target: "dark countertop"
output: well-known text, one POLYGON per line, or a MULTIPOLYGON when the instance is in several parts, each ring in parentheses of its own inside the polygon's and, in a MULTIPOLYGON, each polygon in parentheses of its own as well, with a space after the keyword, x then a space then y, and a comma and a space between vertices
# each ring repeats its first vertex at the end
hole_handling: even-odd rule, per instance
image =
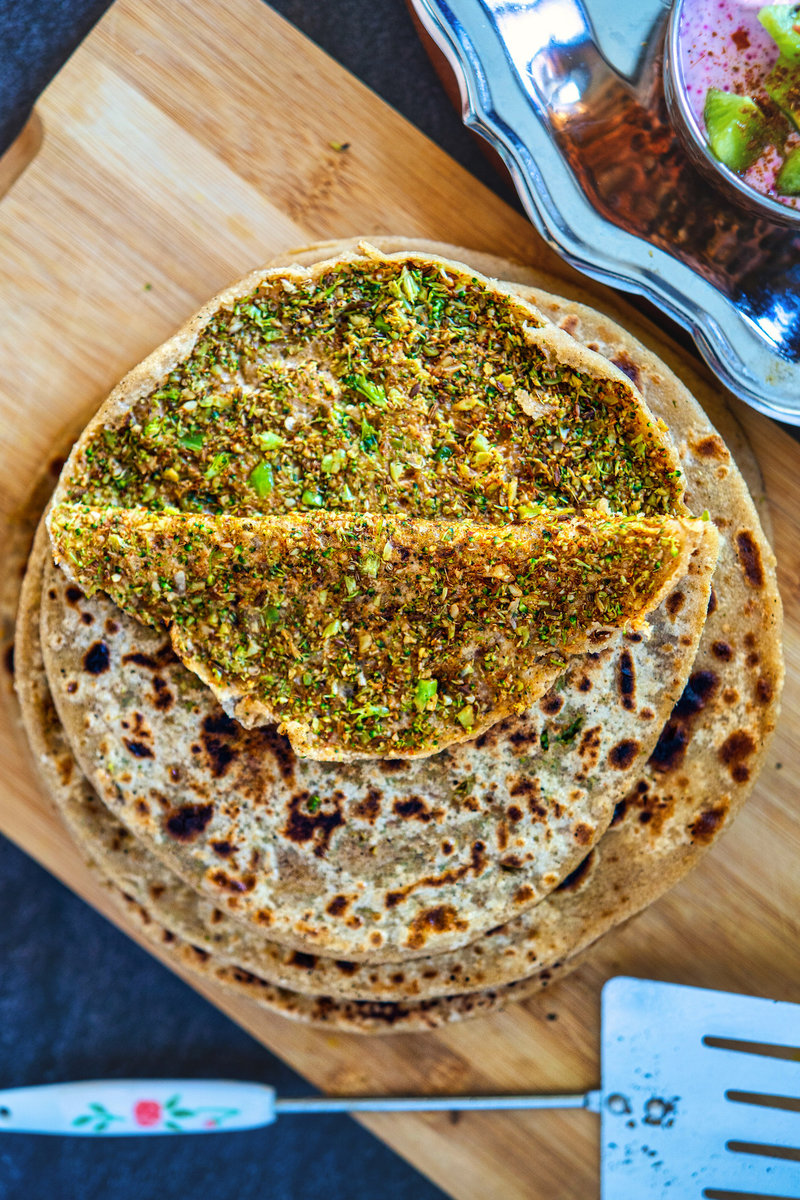
MULTIPOLYGON (((167 1076, 244 1078, 269 1082, 283 1094, 304 1094, 311 1089, 301 1078, 12 845, 0 837, 0 1037, 0 1087, 85 1078, 167 1076)), ((286 1117, 268 1130, 213 1137, 94 1142, 11 1134, 0 1140, 0 1200, 28 1200, 49 1195, 86 1200, 113 1195, 114 1200, 169 1199, 199 1192, 239 1200, 346 1200, 354 1196, 387 1200, 434 1200, 444 1194, 389 1149, 347 1117, 286 1117)), ((512 195, 494 174, 448 101, 416 35, 403 0, 278 0, 273 6, 473 172, 508 198, 512 195)), ((108 7, 106 0, 0 0, 0 152, 16 137, 41 90, 108 7)))

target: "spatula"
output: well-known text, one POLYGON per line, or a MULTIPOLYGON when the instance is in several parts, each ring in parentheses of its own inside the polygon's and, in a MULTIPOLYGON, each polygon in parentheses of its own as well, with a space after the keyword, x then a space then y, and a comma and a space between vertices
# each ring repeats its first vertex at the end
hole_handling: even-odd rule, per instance
POLYGON ((582 1108, 602 1114, 602 1200, 753 1199, 757 1197, 800 1198, 800 1005, 620 976, 607 982, 602 992, 602 1087, 577 1095, 490 1096, 278 1098, 272 1088, 258 1083, 193 1080, 117 1080, 45 1085, 0 1091, 0 1130, 91 1136, 186 1133, 248 1129, 269 1125, 281 1114, 354 1112, 582 1108))

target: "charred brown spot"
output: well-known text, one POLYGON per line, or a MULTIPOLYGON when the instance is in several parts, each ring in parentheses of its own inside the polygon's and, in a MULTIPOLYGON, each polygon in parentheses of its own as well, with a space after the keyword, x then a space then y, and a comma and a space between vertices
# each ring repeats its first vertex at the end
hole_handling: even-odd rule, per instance
POLYGON ((174 812, 167 818, 165 825, 167 832, 175 839, 182 842, 190 842, 197 838, 205 829, 213 817, 213 805, 209 804, 204 805, 193 804, 182 807, 174 812))
POLYGON ((247 744, 248 750, 252 750, 253 756, 260 756, 267 752, 273 758, 284 782, 291 784, 294 779, 296 763, 296 757, 289 740, 285 735, 279 733, 276 725, 267 725, 249 732, 247 744))
POLYGON ((733 656, 733 650, 730 644, 723 640, 717 640, 712 643, 711 650, 715 657, 723 661, 729 662, 733 656))
POLYGON ((335 965, 340 972, 346 975, 351 976, 357 972, 359 968, 359 964, 346 960, 335 960, 335 965))
POLYGON ((388 759, 382 762, 382 770, 387 773, 399 773, 408 770, 409 764, 408 760, 398 759, 388 759))
POLYGON ((763 676, 758 679, 755 688, 755 693, 757 701, 762 704, 767 704, 772 699, 773 693, 773 686, 770 680, 763 676))
POLYGON ((83 612, 81 615, 81 619, 82 623, 88 626, 94 622, 94 615, 88 612, 83 612))
POLYGON ((570 314, 560 324, 560 328, 569 334, 573 336, 579 324, 577 316, 570 314))
POLYGON ((713 671, 701 670, 691 675, 682 695, 676 704, 669 719, 649 760, 649 764, 657 771, 665 772, 675 769, 683 762, 690 739, 694 719, 714 697, 719 686, 719 679, 713 671))
POLYGON ((707 670, 702 670, 691 674, 683 693, 673 709, 673 715, 682 718, 696 715, 704 709, 713 697, 719 684, 718 678, 714 672, 707 670))
POLYGON ((316 797, 319 808, 313 812, 308 808, 312 797, 308 791, 303 791, 294 795, 290 802, 289 817, 282 833, 290 840, 299 843, 313 842, 313 852, 316 857, 324 857, 330 845, 331 838, 336 829, 345 824, 340 801, 336 796, 321 801, 316 797))
POLYGON ((238 757, 239 751, 238 743, 241 735, 241 727, 223 712, 219 711, 206 717, 202 724, 201 739, 208 759, 211 772, 216 778, 223 777, 234 760, 238 757))
POLYGON ((554 715, 558 713, 563 706, 563 700, 556 692, 550 692, 540 701, 540 710, 547 715, 554 715))
POLYGON ((606 641, 612 636, 611 632, 603 630, 596 630, 590 633, 589 638, 590 641, 596 644, 602 643, 606 641))
POLYGON ((431 813, 422 799, 418 796, 413 796, 405 800, 396 800, 393 806, 393 811, 399 816, 404 819, 417 819, 424 822, 429 822, 431 819, 431 813))
POLYGON ((336 917, 340 916, 345 912, 349 905, 350 901, 346 895, 340 894, 333 897, 326 908, 326 912, 330 915, 336 917))
POLYGON ((136 757, 141 758, 154 758, 153 750, 143 742, 136 740, 127 738, 123 738, 123 742, 130 753, 136 757))
POLYGON ((674 617, 680 612, 684 604, 685 600, 684 594, 680 591, 674 591, 666 598, 666 607, 669 614, 674 617))
POLYGON ((456 909, 450 905, 439 905, 418 914, 410 924, 408 937, 406 943, 409 948, 418 949, 424 946, 429 936, 433 934, 441 934, 455 930, 462 931, 467 929, 467 922, 458 917, 456 909))
POLYGON ((84 670, 88 673, 94 675, 98 675, 103 673, 109 669, 110 661, 110 654, 107 645, 102 641, 97 641, 88 650, 85 655, 83 661, 84 670))
POLYGON ((734 780, 741 783, 746 782, 750 775, 750 770, 744 761, 756 751, 756 744, 751 734, 744 730, 738 730, 729 735, 719 750, 719 758, 728 768, 734 780))
POLYGON ((621 823, 626 814, 628 806, 628 801, 625 797, 616 804, 610 825, 613 827, 621 823))
POLYGON ((361 801, 354 805, 353 810, 354 815, 371 823, 375 821, 379 815, 381 807, 382 793, 376 788, 372 787, 368 789, 366 797, 361 801))
POLYGON ((513 899, 515 904, 522 904, 532 900, 535 894, 533 888, 529 885, 525 884, 518 888, 514 895, 513 899))
POLYGON ((737 689, 730 687, 724 689, 723 694, 723 699, 726 704, 733 705, 738 703, 740 697, 737 689))
POLYGON ((417 881, 397 890, 386 893, 385 900, 387 908, 395 908, 406 899, 409 894, 418 888, 447 886, 457 882, 471 870, 478 876, 486 866, 485 845, 484 841, 477 841, 473 843, 470 861, 458 867, 452 867, 435 876, 431 875, 423 877, 417 881))
POLYGON ((723 460, 728 457, 727 451, 723 441, 718 435, 713 434, 705 437, 693 445, 693 448, 697 454, 703 457, 708 458, 723 460))
POLYGON ((518 806, 514 805, 509 807, 507 811, 509 819, 514 823, 519 822, 523 817, 523 812, 518 806))
POLYGON ((512 797, 524 796, 522 797, 538 796, 540 791, 539 781, 530 777, 521 775, 515 779, 509 789, 509 795, 512 797))
POLYGON ((746 530, 741 530, 736 536, 736 542, 739 559, 748 582, 753 587, 761 589, 764 585, 764 575, 759 548, 752 534, 746 530))
POLYGON ((75 760, 69 755, 65 755, 57 760, 57 767, 61 781, 65 785, 69 783, 72 777, 75 767, 75 760))
POLYGON ((153 680, 153 703, 155 708, 160 711, 169 711, 174 701, 174 697, 165 680, 160 676, 155 676, 153 680))
POLYGON ((317 957, 300 951, 294 951, 290 956, 288 960, 289 965, 308 970, 315 968, 317 964, 317 957))
POLYGON ((703 811, 688 828, 695 842, 707 842, 712 840, 725 820, 727 813, 727 807, 719 806, 714 808, 703 811))
POLYGON ((624 739, 615 745, 609 752, 608 758, 611 765, 616 768, 621 770, 629 768, 631 764, 634 760, 640 748, 640 744, 635 739, 624 739))
POLYGON ((564 878, 555 890, 559 892, 575 891, 585 879, 594 861, 596 851, 592 850, 578 865, 575 869, 564 878))
POLYGON ((591 679, 587 675, 583 675, 578 684, 578 690, 583 693, 590 691, 593 685, 591 679))
POLYGON ((499 861, 501 868, 507 870, 520 870, 524 865, 523 859, 518 855, 512 854, 510 855, 506 855, 501 859, 499 861))
POLYGON ((641 375, 640 369, 624 351, 611 360, 613 364, 627 376, 635 386, 639 386, 641 375))
POLYGON ((210 878, 213 883, 221 889, 236 894, 242 894, 253 890, 256 884, 256 878, 252 875, 244 875, 240 877, 232 877, 223 870, 219 869, 211 873, 210 878))
POLYGON ((442 852, 444 855, 448 855, 452 854, 454 850, 454 846, 452 842, 446 840, 442 842, 441 847, 442 852))
POLYGON ((211 847, 216 854, 223 858, 230 857, 234 852, 234 847, 230 841, 225 840, 211 841, 211 847))
POLYGON ((104 625, 106 635, 113 636, 118 633, 120 627, 117 621, 112 618, 107 618, 104 625))
POLYGON ((140 652, 132 652, 123 656, 122 661, 124 665, 135 665, 154 671, 179 661, 170 643, 166 641, 156 652, 154 656, 140 652))
POLYGON ((84 597, 84 593, 76 585, 71 585, 66 588, 65 594, 67 602, 72 606, 77 606, 84 597))
POLYGON ((587 845, 591 840, 594 832, 593 827, 585 823, 581 822, 576 825, 573 831, 574 840, 581 845, 587 845))
POLYGON ((635 706, 635 693, 636 683, 634 663, 630 652, 626 649, 621 653, 617 666, 617 686, 622 706, 628 711, 632 711, 635 706))

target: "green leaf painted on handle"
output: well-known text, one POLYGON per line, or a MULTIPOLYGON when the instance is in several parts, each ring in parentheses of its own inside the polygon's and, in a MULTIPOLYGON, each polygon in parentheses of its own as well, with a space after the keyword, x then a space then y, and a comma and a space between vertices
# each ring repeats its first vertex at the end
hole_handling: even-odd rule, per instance
POLYGON ((168 1129, 175 1131, 181 1131, 181 1126, 177 1122, 171 1121, 166 1121, 164 1126, 168 1129))
POLYGON ((74 1119, 71 1123, 74 1126, 81 1126, 85 1125, 93 1119, 89 1116, 84 1114, 74 1119))
POLYGON ((195 1114, 193 1110, 172 1108, 170 1113, 176 1118, 188 1118, 194 1116, 195 1114))

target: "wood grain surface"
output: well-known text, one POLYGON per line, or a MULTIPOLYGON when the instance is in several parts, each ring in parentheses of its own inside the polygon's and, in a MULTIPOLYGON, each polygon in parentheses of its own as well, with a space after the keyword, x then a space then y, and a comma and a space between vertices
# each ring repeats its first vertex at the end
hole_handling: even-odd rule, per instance
MULTIPOLYGON (((508 256, 559 276, 558 289, 613 313, 662 354, 710 405, 723 403, 719 387, 618 298, 569 271, 523 220, 258 0, 219 5, 210 0, 118 0, 40 102, 42 147, 0 203, 2 321, 0 325, 0 518, 6 531, 19 526, 34 479, 52 463, 59 447, 123 374, 221 286, 283 250, 328 237, 386 233, 435 238, 508 256)), ((311 1030, 206 988, 210 999, 317 1085, 332 1092, 450 1092, 584 1089, 598 1082, 599 989, 607 977, 621 972, 800 1001, 800 884, 797 797, 800 680, 800 476, 797 444, 768 421, 731 401, 764 471, 786 613, 787 683, 781 724, 765 770, 743 815, 692 875, 639 918, 609 936, 583 967, 552 992, 496 1015, 431 1034, 368 1039, 311 1030)), ((365 1116, 364 1123, 455 1197, 589 1200, 597 1194, 598 1124, 588 1113, 365 1116)), ((90 902, 121 925, 40 794, 10 703, 0 726, 0 829, 90 902)))

